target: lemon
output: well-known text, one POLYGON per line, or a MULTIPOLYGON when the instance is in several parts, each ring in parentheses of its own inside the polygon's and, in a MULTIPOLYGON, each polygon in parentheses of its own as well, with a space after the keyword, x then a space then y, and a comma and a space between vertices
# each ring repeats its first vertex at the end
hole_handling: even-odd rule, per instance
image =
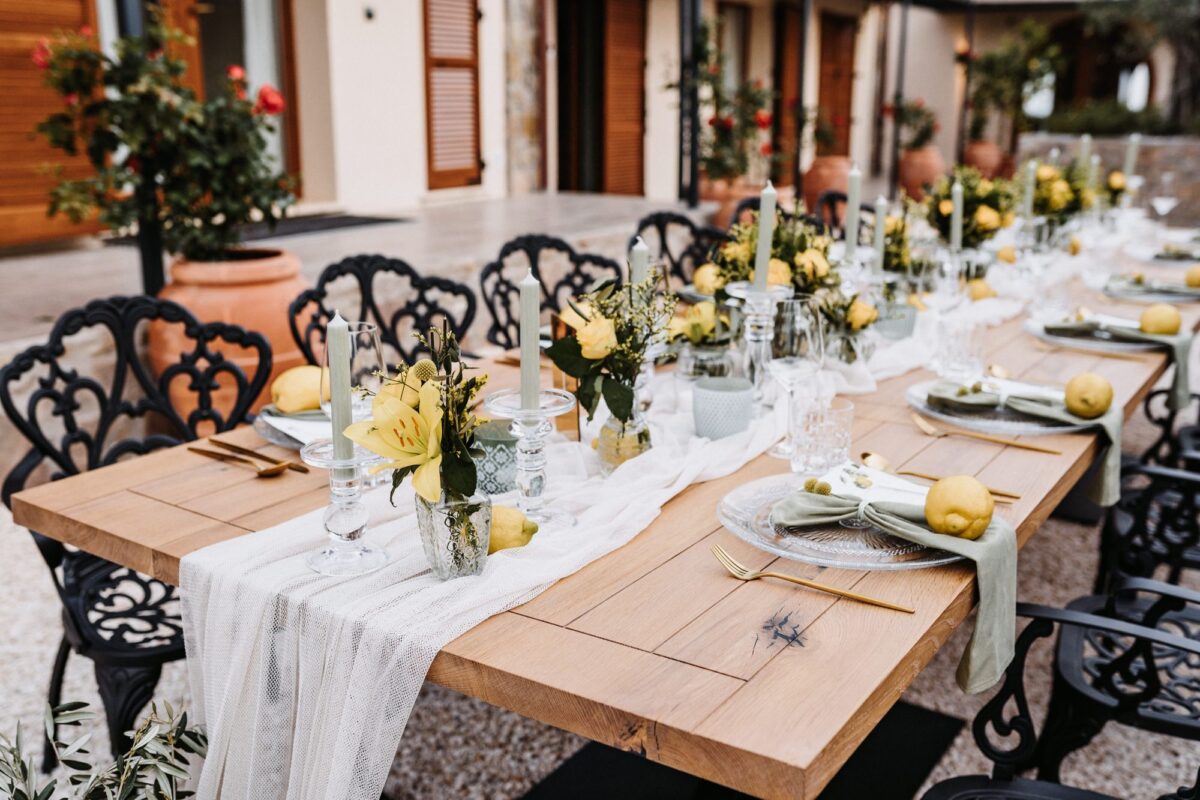
POLYGON ((1143 333, 1162 335, 1175 335, 1180 329, 1182 322, 1180 313, 1174 306, 1163 303, 1156 303, 1146 308, 1140 318, 1140 328, 1143 333))
POLYGON ((1065 400, 1068 411, 1077 416, 1089 419, 1099 417, 1110 408, 1113 398, 1113 389, 1109 381, 1102 376, 1092 373, 1083 373, 1071 379, 1065 387, 1065 400))
POLYGON ((271 399, 276 408, 283 414, 293 414, 308 410, 320 409, 320 396, 322 368, 310 364, 291 368, 281 373, 271 384, 271 399))
POLYGON ((931 529, 936 532, 973 540, 982 535, 990 523, 994 510, 994 499, 986 487, 973 477, 961 475, 941 479, 930 488, 925 501, 925 518, 931 529))
POLYGON ((1015 264, 1017 260, 1017 249, 1013 246, 1010 245, 999 248, 997 252, 997 259, 1009 264, 1015 264))
POLYGON ((518 509, 505 506, 493 506, 489 546, 489 554, 505 549, 526 546, 538 529, 538 524, 530 520, 518 509))
POLYGON ((1186 273, 1185 281, 1187 286, 1193 288, 1200 288, 1200 264, 1189 268, 1186 273))
POLYGON ((977 278, 967 282, 967 289, 971 300, 976 301, 997 296, 996 292, 983 278, 977 278))
POLYGON ((1071 236, 1068 247, 1068 251, 1071 256, 1077 256, 1082 250, 1082 243, 1078 236, 1071 236))

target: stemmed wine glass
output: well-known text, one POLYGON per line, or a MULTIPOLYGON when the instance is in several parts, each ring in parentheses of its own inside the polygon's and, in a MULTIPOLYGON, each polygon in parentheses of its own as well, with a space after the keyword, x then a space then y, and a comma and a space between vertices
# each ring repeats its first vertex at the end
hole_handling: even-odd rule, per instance
MULTIPOLYGON (((350 369, 351 385, 356 390, 352 392, 352 415, 355 422, 369 419, 371 415, 371 395, 379 391, 381 383, 380 375, 385 369, 378 328, 373 322, 349 322, 350 344, 350 369)), ((321 410, 330 415, 330 396, 328 348, 322 358, 323 368, 321 378, 321 410)))
POLYGON ((811 295, 801 295, 781 302, 777 305, 777 322, 772 351, 772 358, 767 364, 767 371, 784 389, 787 414, 786 438, 768 451, 772 457, 790 459, 794 449, 794 408, 796 388, 805 382, 814 383, 824 363, 825 349, 825 323, 819 308, 811 295))
POLYGON ((1160 221, 1165 227, 1166 223, 1165 219, 1178 204, 1178 199, 1175 189, 1175 176, 1173 172, 1167 171, 1161 175, 1155 192, 1151 198, 1150 202, 1160 221))

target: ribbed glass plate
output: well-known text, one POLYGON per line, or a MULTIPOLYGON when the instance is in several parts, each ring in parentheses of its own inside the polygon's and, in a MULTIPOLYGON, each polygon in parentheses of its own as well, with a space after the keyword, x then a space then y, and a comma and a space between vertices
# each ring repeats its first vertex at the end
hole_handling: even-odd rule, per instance
POLYGON ((802 478, 789 474, 764 478, 742 485, 725 496, 718 506, 718 518, 724 526, 741 539, 758 548, 784 558, 834 568, 864 570, 904 570, 938 566, 960 560, 960 556, 914 544, 871 528, 863 530, 836 526, 795 528, 775 527, 770 520, 770 514, 776 504, 794 492, 802 490, 802 478))
POLYGON ((992 410, 955 413, 932 407, 927 402, 928 389, 937 381, 927 381, 912 385, 906 392, 906 401, 924 416, 968 430, 1004 436, 1043 435, 1078 432, 1090 429, 1092 425, 1070 425, 1026 416, 1005 408, 992 410))

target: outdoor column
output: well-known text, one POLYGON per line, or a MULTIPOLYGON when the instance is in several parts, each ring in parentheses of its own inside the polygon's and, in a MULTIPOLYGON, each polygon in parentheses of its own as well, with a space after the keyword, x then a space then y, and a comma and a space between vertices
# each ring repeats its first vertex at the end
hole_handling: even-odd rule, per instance
POLYGON ((894 199, 897 194, 899 179, 900 148, 901 128, 899 121, 900 107, 904 100, 905 65, 906 57, 909 12, 911 5, 911 0, 903 0, 901 15, 901 25, 899 37, 898 56, 895 88, 893 98, 892 161, 890 171, 890 196, 894 199))

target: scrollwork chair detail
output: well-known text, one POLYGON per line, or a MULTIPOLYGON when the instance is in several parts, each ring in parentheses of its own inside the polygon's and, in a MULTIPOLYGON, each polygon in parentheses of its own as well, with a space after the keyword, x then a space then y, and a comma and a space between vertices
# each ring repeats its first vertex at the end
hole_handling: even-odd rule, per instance
MULTIPOLYGON (((846 234, 843 227, 840 211, 848 201, 846 193, 835 190, 824 190, 818 197, 816 204, 816 215, 835 238, 844 239, 846 234)), ((859 242, 862 243, 872 227, 872 222, 874 215, 874 207, 866 203, 860 203, 859 230, 859 242)))
POLYGON ((699 225, 683 214, 672 211, 661 211, 644 216, 637 224, 637 231, 628 241, 626 250, 631 249, 639 235, 645 240, 655 258, 666 261, 668 275, 682 284, 690 283, 695 269, 706 262, 713 246, 727 240, 729 235, 719 229, 708 225, 699 225))
POLYGON ((529 267, 540 284, 541 309, 557 312, 566 306, 567 299, 585 293, 598 279, 612 279, 620 284, 622 280, 622 269, 615 260, 600 255, 577 251, 561 238, 532 234, 518 237, 506 243, 495 260, 485 265, 480 274, 481 297, 491 319, 487 333, 488 342, 502 347, 513 348, 519 344, 519 282, 529 267), (555 254, 561 257, 565 268, 561 276, 551 275, 542 259, 555 254), (518 269, 509 260, 518 255, 525 256, 518 269))
MULTIPOLYGON (((233 427, 251 418, 250 407, 265 386, 271 371, 271 350, 264 336, 233 325, 198 322, 186 309, 172 302, 144 296, 98 299, 59 318, 45 343, 27 349, 0 370, 0 405, 30 448, 3 481, 2 500, 11 508, 13 494, 26 488, 36 470, 42 469, 52 481, 233 427), (160 376, 153 376, 137 354, 143 323, 181 325, 188 346, 160 376), (107 335, 116 364, 112 370, 72 364, 68 345, 80 335, 107 335), (214 346, 244 348, 257 356, 257 367, 251 377, 214 346), (195 395, 196 408, 184 415, 172 404, 172 390, 195 395), (145 433, 118 438, 121 427, 153 417, 156 424, 145 433), (27 391, 29 399, 19 402, 18 393, 27 391)), ((30 531, 51 572, 62 606, 63 633, 52 671, 49 693, 51 706, 60 703, 63 675, 71 650, 92 660, 107 718, 114 756, 129 749, 126 731, 133 728, 137 715, 152 695, 164 663, 184 657, 184 645, 175 592, 170 586, 30 531)), ((55 759, 47 741, 43 768, 52 768, 55 759)))
MULTIPOLYGON (((1170 467, 1184 467, 1193 471, 1200 471, 1200 425, 1192 424, 1175 428, 1181 413, 1168 408, 1167 400, 1171 390, 1159 389, 1149 393, 1143 403, 1143 408, 1146 418, 1159 430, 1156 439, 1140 456, 1140 461, 1170 467)), ((1191 394, 1191 409, 1200 409, 1200 395, 1191 394)))
POLYGON ((293 337, 309 364, 320 364, 325 326, 336 310, 330 302, 331 285, 344 278, 356 283, 357 299, 354 309, 341 308, 345 318, 374 322, 378 327, 382 344, 391 348, 408 364, 425 350, 411 333, 440 327, 445 318, 461 343, 472 325, 477 311, 477 302, 474 292, 466 285, 447 278, 421 275, 405 261, 376 254, 350 256, 325 268, 314 287, 301 293, 289 306, 289 320, 293 337), (387 306, 390 298, 380 296, 383 280, 396 282, 398 305, 393 309, 387 306))
MULTIPOLYGON (((731 218, 731 226, 740 223, 749 222, 751 218, 751 212, 759 212, 761 199, 758 195, 744 198, 738 202, 731 218)), ((820 231, 826 230, 827 226, 818 216, 811 214, 798 214, 777 206, 777 214, 788 222, 799 219, 820 231)))
MULTIPOLYGON (((1037 761, 1046 750, 1047 737, 1065 733, 1078 733, 1076 729, 1050 730, 1061 720, 1048 720, 1040 737, 1031 711, 1025 684, 1027 659, 1034 642, 1052 635, 1056 626, 1060 628, 1059 647, 1073 637, 1091 636, 1126 642, 1130 652, 1172 653, 1175 658, 1194 661, 1200 657, 1200 642, 1144 622, 1132 622, 1100 613, 1111 598, 1102 596, 1077 601, 1062 609, 1019 603, 1016 613, 1031 620, 1017 638, 1014 655, 1001 686, 981 709, 973 723, 973 732, 978 748, 993 764, 992 775, 961 776, 937 783, 924 794, 922 800, 1118 800, 1107 795, 1066 786, 1040 775, 1037 780, 1020 777, 1020 773, 1037 761), (1095 602, 1095 611, 1085 610, 1095 602)), ((1187 800, 1195 789, 1185 788, 1164 796, 1159 800, 1187 800)), ((1177 600, 1159 606, 1160 611, 1178 606, 1177 600)), ((1147 582, 1159 587, 1166 585, 1147 582)))

